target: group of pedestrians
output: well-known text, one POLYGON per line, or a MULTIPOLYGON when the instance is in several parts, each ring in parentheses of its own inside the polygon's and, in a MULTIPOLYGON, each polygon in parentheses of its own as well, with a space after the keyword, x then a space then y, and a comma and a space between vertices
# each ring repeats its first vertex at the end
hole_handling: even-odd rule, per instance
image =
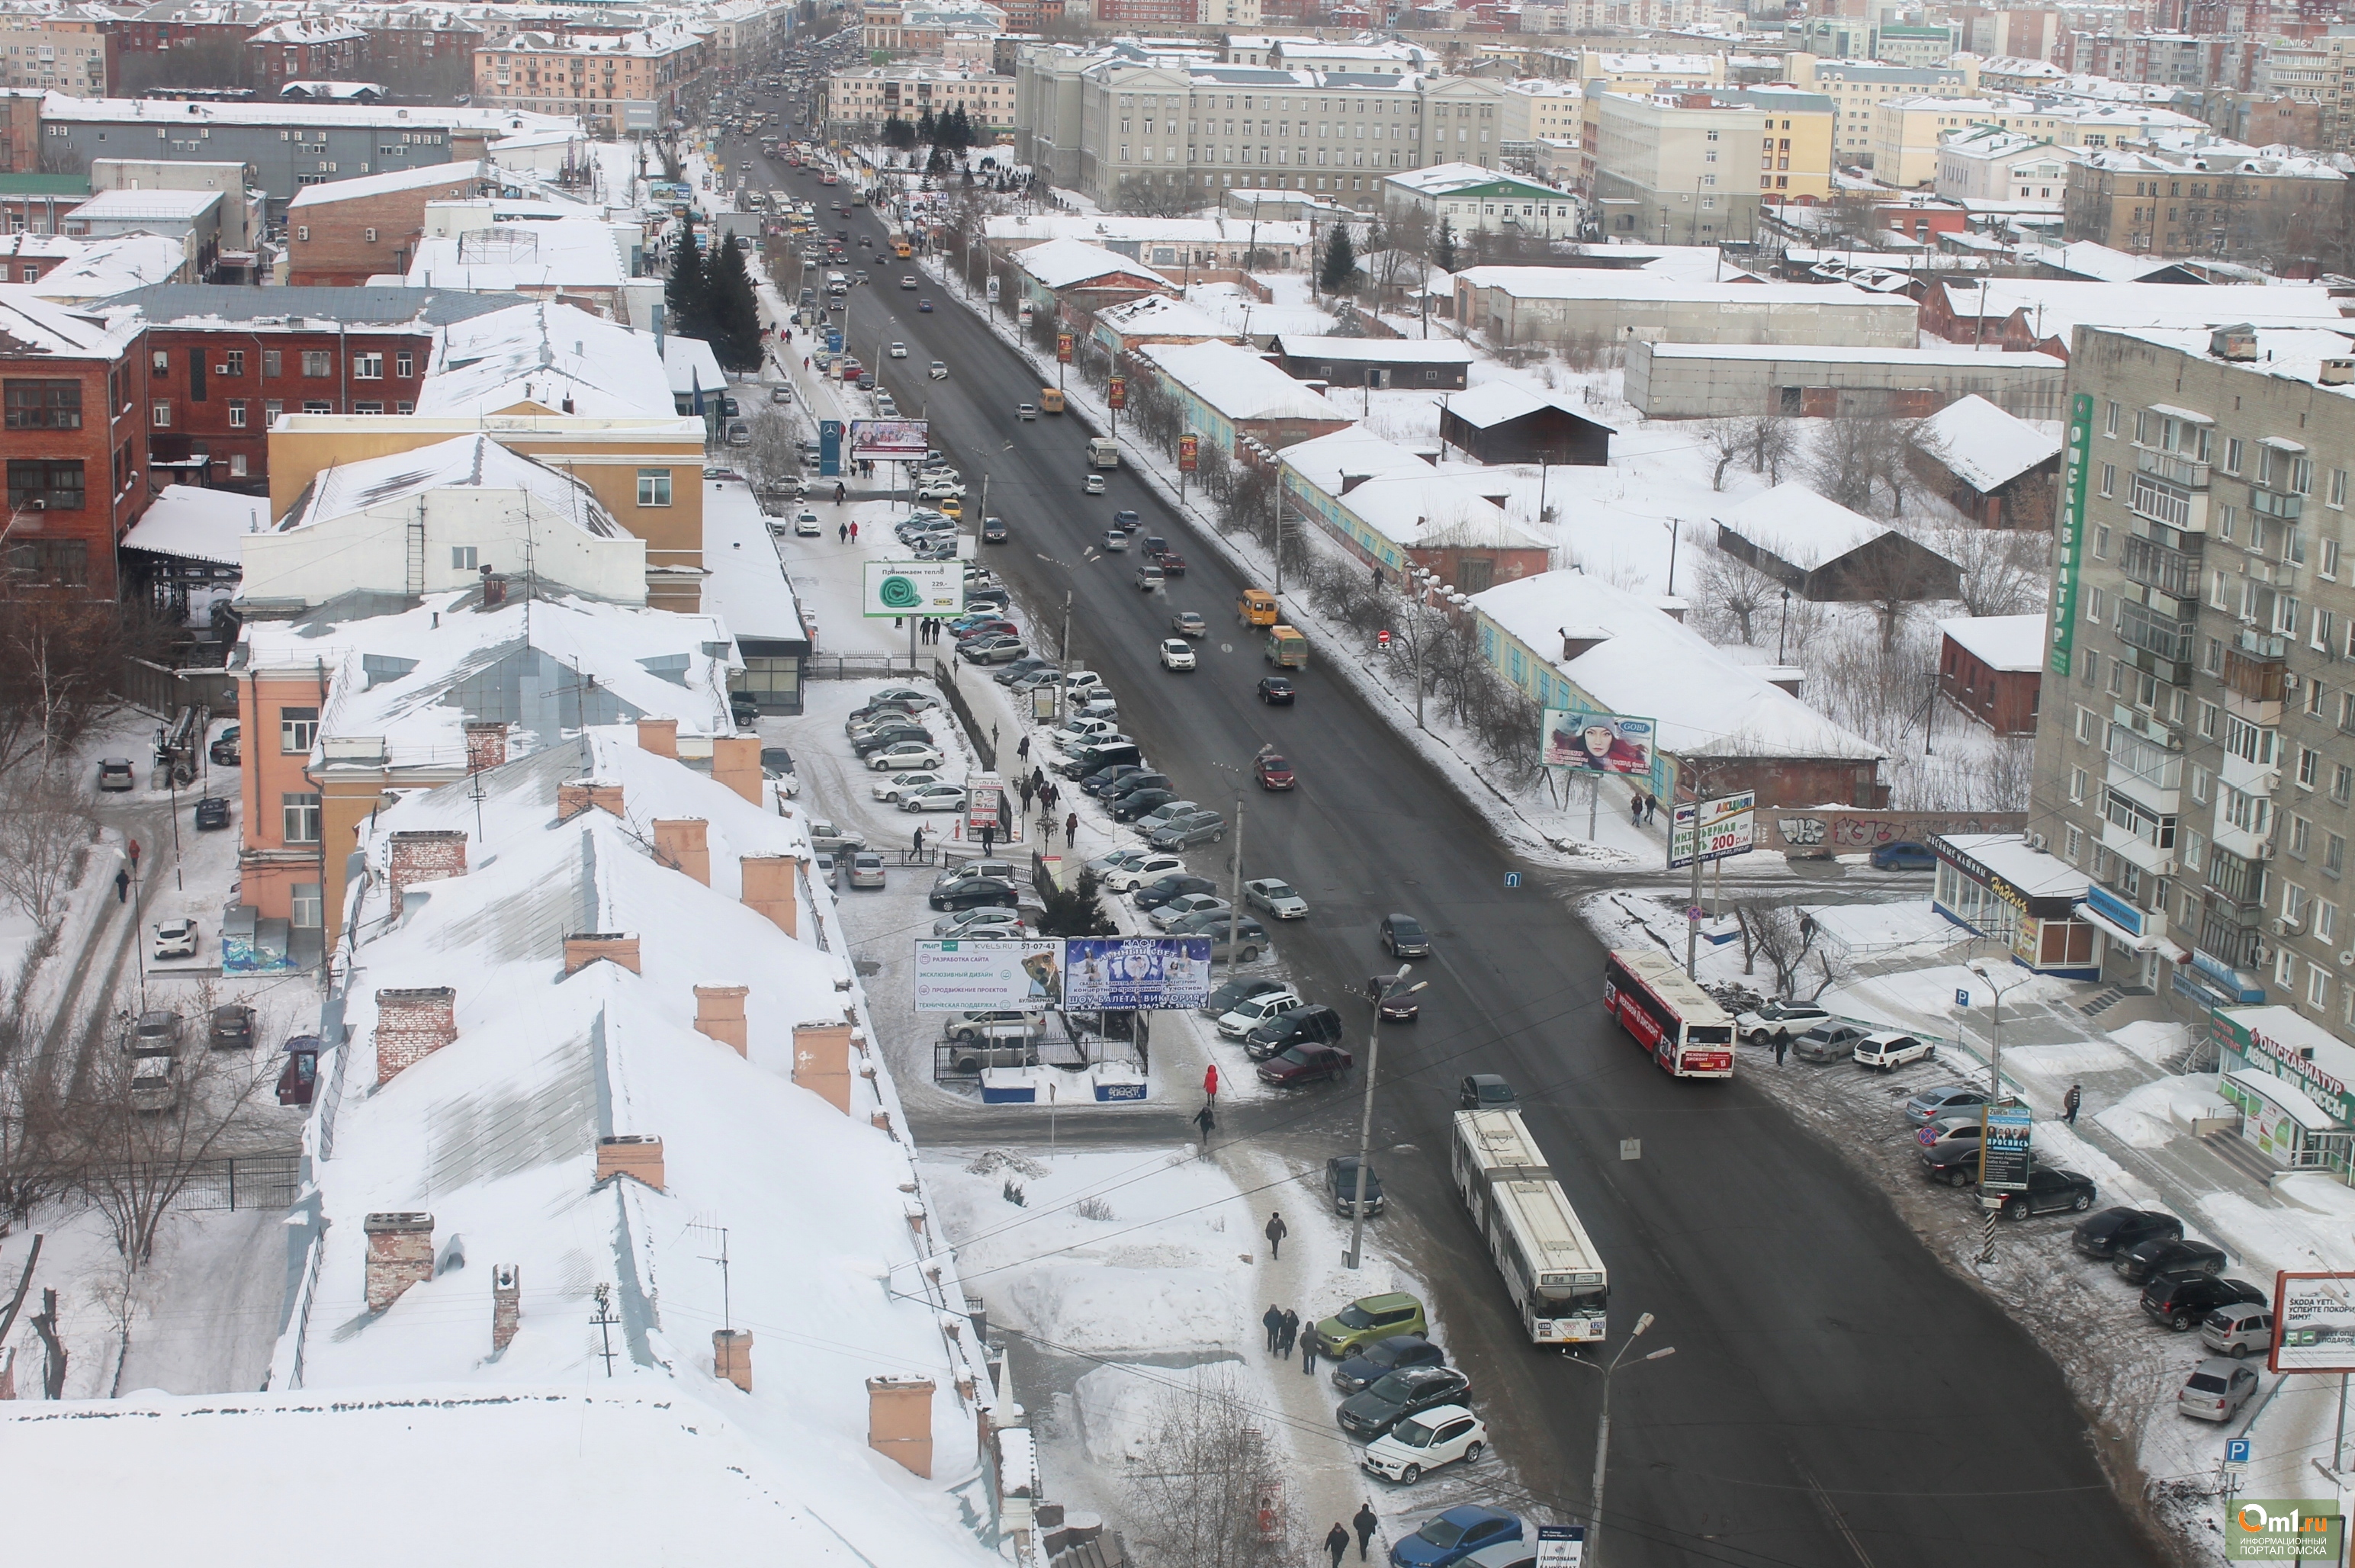
POLYGON ((1631 795, 1631 819, 1634 826, 1644 827, 1656 821, 1657 803, 1656 796, 1640 790, 1631 795))
MULTIPOLYGON (((1379 1526, 1379 1520, 1367 1499, 1350 1521, 1355 1528, 1359 1562, 1367 1561, 1369 1543, 1379 1526)), ((1329 1557, 1331 1568, 1339 1568, 1350 1541, 1350 1529, 1337 1521, 1332 1527, 1323 1543, 1329 1557)))
POLYGON ((920 618, 919 627, 921 641, 929 645, 937 644, 943 640, 945 623, 936 618, 920 618))
POLYGON ((858 525, 855 520, 838 525, 837 532, 839 543, 856 542, 858 538, 858 525))
POLYGON ((1271 1304, 1262 1320, 1267 1333, 1266 1350, 1280 1359, 1289 1360, 1299 1339, 1301 1321, 1297 1312, 1271 1304))

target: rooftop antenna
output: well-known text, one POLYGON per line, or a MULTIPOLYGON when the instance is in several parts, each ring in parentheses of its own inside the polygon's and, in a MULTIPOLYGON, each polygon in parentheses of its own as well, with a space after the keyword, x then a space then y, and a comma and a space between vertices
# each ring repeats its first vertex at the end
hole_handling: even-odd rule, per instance
POLYGON ((730 1284, 728 1229, 724 1226, 698 1221, 689 1223, 689 1229, 716 1234, 719 1239, 719 1254, 715 1257, 707 1255, 701 1260, 718 1264, 721 1275, 723 1304, 723 1328, 732 1333, 732 1310, 730 1303, 730 1284))

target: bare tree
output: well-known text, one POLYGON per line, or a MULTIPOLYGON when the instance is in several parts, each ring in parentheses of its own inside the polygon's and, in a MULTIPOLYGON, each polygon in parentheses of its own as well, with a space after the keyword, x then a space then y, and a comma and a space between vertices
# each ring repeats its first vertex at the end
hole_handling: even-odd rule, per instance
POLYGON ((1818 944, 1819 930, 1814 920, 1790 906, 1753 897, 1736 903, 1733 912, 1742 929, 1747 951, 1764 959, 1774 972, 1776 996, 1813 1001, 1848 975, 1847 961, 1818 944))
POLYGON ((98 827, 86 798, 57 774, 23 770, 0 786, 0 893, 44 932, 52 926, 77 880, 98 827))
POLYGON ((1173 1387, 1156 1403, 1151 1414, 1146 1453, 1124 1489, 1135 1524, 1153 1561, 1168 1568, 1268 1568, 1303 1559, 1287 1510, 1279 1508, 1277 1540, 1263 1540, 1259 1508, 1263 1488, 1281 1488, 1282 1456, 1267 1442, 1261 1416, 1253 1411, 1231 1366, 1223 1363, 1202 1373, 1194 1388, 1173 1387))
POLYGON ((1720 635, 1731 633, 1744 646, 1755 645, 1755 617, 1785 592, 1783 585, 1751 565, 1715 549, 1702 551, 1697 595, 1704 624, 1720 635))
POLYGON ((1735 463, 1742 459, 1749 450, 1748 428, 1739 421, 1721 421, 1711 423, 1707 432, 1706 443, 1713 463, 1711 481, 1713 490, 1723 491, 1726 471, 1735 463))
POLYGON ((771 405, 756 411, 750 422, 751 443, 738 454, 755 482, 762 483, 799 474, 802 468, 794 426, 782 410, 771 405))
POLYGON ((155 617, 111 602, 68 598, 59 589, 11 584, 0 585, 0 773, 11 772, 27 760, 37 759, 44 766, 69 750, 119 709, 115 690, 123 660, 157 655, 166 644, 168 633, 155 617))
POLYGON ((1796 444, 1790 420, 1774 415, 1758 415, 1750 419, 1744 426, 1748 465, 1753 472, 1768 477, 1770 484, 1780 485, 1785 465, 1794 458, 1796 444))
POLYGON ((1873 415, 1849 415, 1825 421, 1808 467, 1808 475, 1820 494, 1856 512, 1875 516, 1901 514, 1905 491, 1912 486, 1912 475, 1907 464, 1909 426, 1903 421, 1873 415), (1885 491, 1888 500, 1885 515, 1880 502, 1885 491))
POLYGON ((1949 531, 1941 541, 1942 551, 1962 570, 1962 603, 1972 616, 2022 614, 2043 607, 2047 598, 2050 571, 2051 539, 2045 535, 2016 531, 1967 528, 1949 531))
POLYGON ((1164 218, 1179 218, 1190 215, 1195 208, 1183 187, 1165 182, 1151 176, 1131 175, 1120 180, 1113 205, 1115 210, 1132 216, 1164 218))

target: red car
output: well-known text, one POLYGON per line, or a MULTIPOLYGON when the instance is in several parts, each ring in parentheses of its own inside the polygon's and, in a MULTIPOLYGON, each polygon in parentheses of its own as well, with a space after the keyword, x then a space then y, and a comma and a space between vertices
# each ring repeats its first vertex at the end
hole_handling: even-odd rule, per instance
POLYGON ((1175 552, 1164 549, 1155 562, 1167 577, 1181 577, 1186 574, 1187 566, 1183 558, 1175 552))
POLYGON ((1354 1066, 1351 1053, 1337 1046, 1316 1044, 1295 1045, 1258 1065, 1257 1072, 1261 1083, 1284 1087, 1341 1078, 1354 1066))
POLYGON ((1255 759, 1253 765, 1254 774, 1263 788, 1271 791, 1290 790, 1295 787, 1296 778, 1291 764, 1284 758, 1275 755, 1263 755, 1255 759))

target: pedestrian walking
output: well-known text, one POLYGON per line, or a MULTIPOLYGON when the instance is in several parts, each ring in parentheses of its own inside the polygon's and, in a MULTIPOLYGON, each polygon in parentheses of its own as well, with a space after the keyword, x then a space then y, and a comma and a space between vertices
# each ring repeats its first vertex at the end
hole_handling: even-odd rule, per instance
POLYGON ((1266 1349, 1271 1355, 1276 1350, 1283 1320, 1282 1309, 1272 1302, 1262 1319, 1266 1336, 1266 1349))
POLYGON ((1280 1258, 1281 1241, 1288 1234, 1288 1227, 1278 1211, 1273 1211, 1264 1229, 1264 1232, 1271 1244, 1271 1261, 1280 1258))
POLYGON ((1313 1331, 1300 1337, 1301 1363, 1304 1375, 1314 1377, 1317 1354, 1316 1339, 1313 1331))
POLYGON ((1785 1058, 1788 1044, 1786 1036, 1777 1034, 1774 1043, 1774 1060, 1778 1067, 1784 1064, 1785 1058))
POLYGON ((1646 825, 1656 824, 1657 819, 1657 796, 1647 793, 1645 800, 1646 825))
POLYGON ((1021 737, 1018 746, 1018 758, 1020 762, 1027 763, 1028 759, 1030 741, 1030 737, 1027 733, 1021 737))
POLYGON ((1285 1309, 1279 1330, 1278 1344, 1278 1353, 1281 1358, 1289 1359, 1298 1337, 1299 1320, 1297 1313, 1291 1309, 1285 1309))
POLYGON ((127 891, 131 880, 128 869, 119 869, 115 880, 119 903, 127 902, 127 891))
POLYGON ((847 523, 840 523, 837 528, 838 544, 847 544, 848 536, 848 528, 847 523))
POLYGON ((848 526, 848 535, 851 542, 857 542, 858 536, 858 523, 854 519, 848 526))
POLYGON ((1364 1502, 1351 1521, 1355 1528, 1360 1562, 1366 1562, 1370 1540, 1379 1526, 1379 1520, 1371 1509, 1369 1499, 1364 1502))
POLYGON ((1350 1539, 1348 1531, 1342 1523, 1336 1521, 1326 1538, 1324 1543, 1330 1559, 1331 1568, 1338 1568, 1346 1553, 1350 1539))
POLYGON ((1026 779, 1019 787, 1019 794, 1022 803, 1022 808, 1026 814, 1032 808, 1033 799, 1033 790, 1026 779))
POLYGON ((1631 824, 1639 827, 1643 825, 1644 816, 1643 801, 1640 795, 1631 796, 1631 824))
POLYGON ((1216 1125, 1214 1115, 1211 1107, 1207 1104, 1192 1118, 1199 1130, 1202 1147, 1206 1149, 1209 1138, 1216 1125))
POLYGON ((985 822, 980 828, 983 858, 987 858, 991 852, 996 831, 996 824, 985 822))
POLYGON ((131 869, 135 877, 139 868, 142 851, 140 842, 134 838, 128 841, 127 851, 131 869))
POLYGON ((1203 1086, 1208 1101, 1214 1106, 1219 1085, 1219 1072, 1214 1061, 1207 1067, 1203 1086))
POLYGON ((2064 1094, 2062 1102, 2064 1124, 2073 1125, 2081 1104, 2081 1090, 2079 1085, 2073 1083, 2064 1094))
POLYGON ((1034 764, 1031 778, 1035 789, 1042 791, 1047 787, 1047 780, 1042 768, 1034 764))
POLYGON ((1067 850, 1075 847, 1076 835, 1079 820, 1075 812, 1067 815, 1064 826, 1067 850))

